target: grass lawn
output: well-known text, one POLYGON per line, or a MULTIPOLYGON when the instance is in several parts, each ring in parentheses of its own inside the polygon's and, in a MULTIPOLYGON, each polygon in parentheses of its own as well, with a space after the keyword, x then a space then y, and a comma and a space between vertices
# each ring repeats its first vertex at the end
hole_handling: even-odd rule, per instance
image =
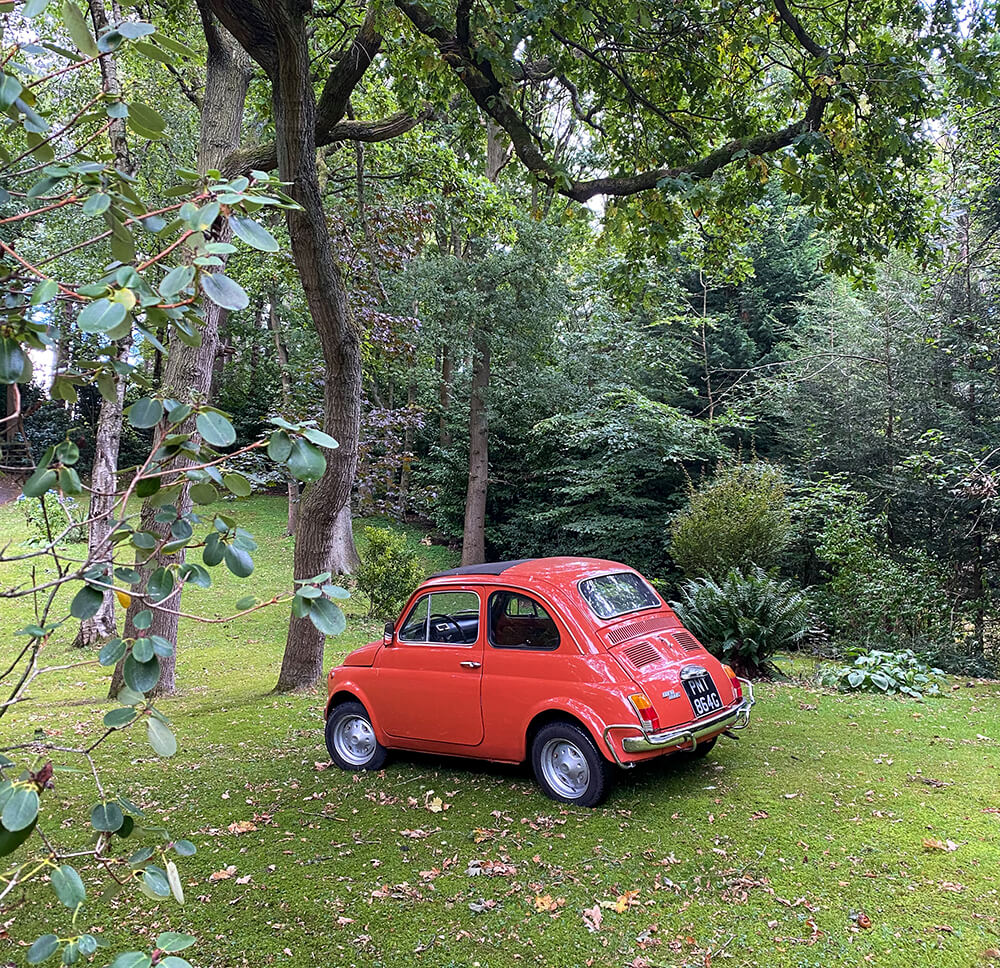
MULTIPOLYGON (((270 696, 282 654, 286 613, 274 608, 225 627, 186 623, 178 654, 179 697, 160 703, 179 735, 180 751, 171 761, 154 758, 139 731, 101 746, 99 763, 109 784, 199 846, 197 856, 180 860, 188 903, 153 903, 139 893, 101 897, 93 878, 82 928, 120 923, 104 935, 119 948, 136 946, 134 937, 171 929, 196 934, 199 944, 188 952, 195 966, 469 966, 892 965, 982 966, 1000 957, 1000 684, 954 681, 948 695, 922 703, 833 695, 811 687, 808 664, 799 662, 800 684, 760 685, 754 722, 738 743, 723 739, 708 760, 660 764, 624 775, 604 808, 567 809, 542 797, 525 769, 396 754, 382 773, 354 775, 329 768, 322 735, 322 695, 270 696)), ((76 739, 95 730, 104 712, 107 670, 92 667, 54 675, 3 724, 0 746, 36 728, 76 739)), ((260 543, 253 578, 241 583, 216 568, 211 592, 186 591, 184 607, 214 614, 247 593, 269 596, 287 583, 292 540, 283 536, 284 502, 276 497, 243 501, 245 523, 260 543)), ((66 932, 69 919, 46 883, 9 899, 1 912, 0 963, 22 964, 23 945, 49 929, 66 932)), ((43 819, 57 797, 76 819, 57 835, 66 846, 87 842, 92 790, 77 777, 57 774, 57 790, 43 801, 43 819)), ((328 645, 327 664, 378 633, 356 598, 346 634, 328 645)), ((0 658, 11 650, 11 632, 30 619, 22 604, 0 603, 0 658)), ((19 511, 0 507, 0 538, 24 537, 19 511)), ((69 630, 47 650, 50 665, 76 659, 69 630)), ((443 549, 420 546, 428 571, 450 564, 443 549)), ((0 587, 24 577, 0 565, 0 587)))

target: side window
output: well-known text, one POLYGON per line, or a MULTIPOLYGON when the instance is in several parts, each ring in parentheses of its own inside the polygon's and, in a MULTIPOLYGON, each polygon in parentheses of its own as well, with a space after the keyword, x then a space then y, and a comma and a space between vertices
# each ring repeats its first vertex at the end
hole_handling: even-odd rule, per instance
POLYGON ((558 629, 554 621, 541 604, 526 594, 509 591, 499 591, 491 595, 489 602, 489 641, 493 647, 542 651, 550 651, 559 648, 560 640, 558 629))
POLYGON ((410 642, 422 642, 427 641, 427 622, 430 596, 426 595, 419 599, 411 610, 398 634, 399 641, 410 642))
POLYGON ((411 610, 398 633, 400 642, 440 644, 473 644, 479 639, 480 599, 476 592, 435 592, 420 598, 411 610))
POLYGON ((480 601, 479 595, 473 592, 457 592, 435 592, 431 594, 429 625, 429 641, 433 642, 455 644, 473 644, 479 639, 480 601))

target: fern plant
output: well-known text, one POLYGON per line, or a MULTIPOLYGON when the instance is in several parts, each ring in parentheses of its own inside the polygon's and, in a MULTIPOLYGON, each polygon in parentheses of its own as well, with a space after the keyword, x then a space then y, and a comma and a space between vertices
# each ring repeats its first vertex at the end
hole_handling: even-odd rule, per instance
POLYGON ((808 596, 791 582, 771 578, 761 568, 743 570, 733 569, 720 581, 704 578, 690 580, 681 585, 681 600, 670 603, 685 625, 713 655, 732 666, 738 672, 751 676, 768 676, 775 671, 771 658, 776 652, 796 646, 808 635, 810 614, 808 596))

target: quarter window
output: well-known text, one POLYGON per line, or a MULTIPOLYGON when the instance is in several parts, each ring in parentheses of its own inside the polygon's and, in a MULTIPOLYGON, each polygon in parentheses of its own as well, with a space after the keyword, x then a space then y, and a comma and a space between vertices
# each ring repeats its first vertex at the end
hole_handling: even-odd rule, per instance
POLYGON ((561 643, 557 626, 544 607, 533 598, 522 593, 510 591, 499 591, 492 594, 489 601, 489 640, 491 645, 497 648, 549 651, 557 649, 561 643))

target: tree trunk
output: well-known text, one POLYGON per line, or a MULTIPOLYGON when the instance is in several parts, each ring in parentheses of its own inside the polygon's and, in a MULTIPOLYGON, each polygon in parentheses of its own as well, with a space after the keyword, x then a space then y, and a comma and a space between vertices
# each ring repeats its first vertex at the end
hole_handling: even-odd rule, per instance
POLYGON ((439 447, 444 448, 451 447, 452 437, 449 424, 448 413, 450 406, 453 371, 453 364, 449 345, 445 343, 442 347, 441 376, 441 383, 439 391, 439 405, 440 409, 439 424, 439 447))
POLYGON ((475 341, 470 402, 469 429, 469 472, 463 536, 462 565, 480 564, 486 561, 485 540, 485 526, 488 474, 488 394, 491 358, 488 334, 481 328, 477 328, 474 337, 475 341))
MULTIPOLYGON (((293 403, 291 381, 287 351, 281 336, 281 325, 276 309, 276 297, 273 293, 269 299, 268 316, 268 325, 272 332, 279 366, 279 372, 282 390, 282 405, 285 418, 292 419, 293 403)), ((288 495, 287 534, 294 535, 296 531, 300 498, 299 482, 290 474, 286 474, 288 495)))
MULTIPOLYGON (((199 3, 208 44, 206 83, 200 132, 198 166, 200 172, 221 167, 224 159, 239 146, 244 107, 251 69, 249 56, 199 3)), ((226 311, 206 300, 200 346, 189 347, 172 337, 169 343, 162 388, 176 399, 184 401, 195 395, 206 396, 210 392, 213 365, 218 347, 219 328, 226 311)), ((175 669, 179 616, 163 609, 153 609, 153 622, 148 630, 141 632, 134 625, 135 615, 146 607, 144 599, 137 595, 128 609, 123 636, 127 638, 157 634, 174 643, 174 654, 161 660, 161 677, 152 695, 169 695, 175 691, 175 669)), ((186 556, 182 552, 135 563, 142 577, 139 590, 144 592, 150 573, 161 565, 182 565, 186 556)), ((165 526, 153 521, 157 509, 147 503, 142 510, 142 529, 158 534, 165 534, 165 526)), ((186 486, 175 504, 182 515, 190 511, 192 503, 186 486)), ((113 676, 109 695, 115 696, 123 683, 120 663, 113 676)), ((229 241, 228 222, 223 221, 215 233, 217 241, 229 241)), ((180 594, 168 601, 173 612, 180 609, 180 594)), ((181 432, 193 432, 193 420, 177 429, 181 432)))
POLYGON ((407 393, 407 418, 404 430, 402 462, 400 475, 399 498, 398 509, 401 519, 405 520, 408 507, 415 434, 414 433, 413 419, 417 404, 416 385, 411 380, 408 384, 407 393))
MULTIPOLYGON (((115 383, 115 400, 102 398, 95 437, 95 452, 91 475, 92 494, 89 511, 92 522, 88 532, 88 558, 93 562, 106 563, 112 554, 108 539, 112 528, 110 519, 117 489, 117 470, 122 426, 125 383, 120 377, 115 383)), ((99 611, 91 618, 81 622, 74 644, 78 647, 90 648, 113 636, 116 631, 115 593, 106 591, 99 611)), ((111 119, 108 132, 116 166, 120 171, 131 174, 134 170, 129 154, 124 119, 111 119)), ((117 69, 117 56, 113 53, 100 59, 103 91, 109 95, 118 96, 121 91, 117 69)), ((101 36, 110 26, 103 0, 90 0, 89 7, 96 35, 101 36)), ((132 343, 130 337, 119 343, 118 362, 126 362, 132 343)))
MULTIPOLYGON (((316 108, 303 8, 275 4, 277 65, 273 80, 273 104, 279 173, 301 210, 286 213, 293 253, 311 315, 319 337, 325 364, 324 429, 340 443, 338 449, 327 452, 327 470, 320 480, 305 490, 296 536, 294 578, 308 578, 325 571, 347 572, 356 568, 357 560, 352 538, 345 524, 350 516, 349 502, 357 464, 362 374, 359 329, 350 310, 344 282, 334 257, 318 181, 315 135, 316 108)), ((291 616, 277 692, 311 687, 322 675, 325 637, 309 620, 291 616)))
MULTIPOLYGON (((116 395, 114 400, 102 398, 95 441, 95 453, 91 476, 92 493, 88 517, 92 519, 88 534, 88 559, 96 563, 106 562, 110 557, 111 549, 108 539, 112 530, 111 511, 116 501, 117 483, 117 468, 122 427, 125 380, 119 379, 115 383, 116 395)), ((116 631, 115 593, 106 591, 99 611, 91 618, 81 622, 74 644, 78 647, 90 648, 113 636, 116 631)), ((119 343, 118 361, 125 362, 133 342, 129 337, 119 343)))

